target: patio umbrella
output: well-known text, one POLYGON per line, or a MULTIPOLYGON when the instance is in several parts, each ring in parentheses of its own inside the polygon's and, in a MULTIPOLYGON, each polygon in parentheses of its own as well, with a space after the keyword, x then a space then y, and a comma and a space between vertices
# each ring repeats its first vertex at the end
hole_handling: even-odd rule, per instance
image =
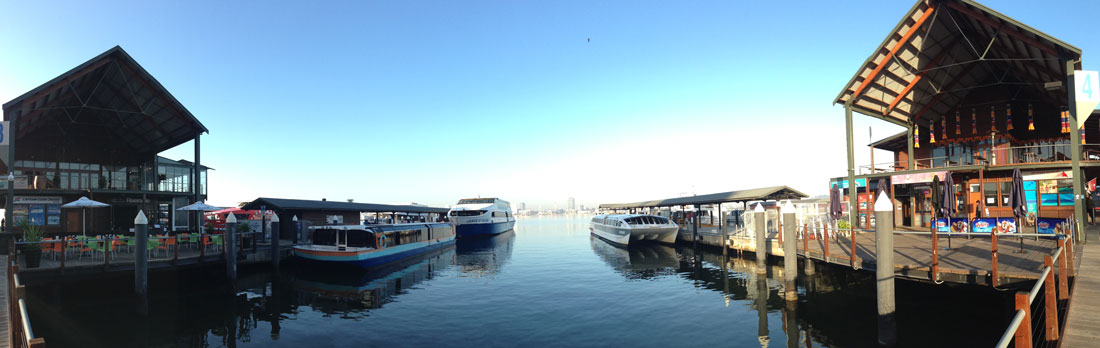
MULTIPOLYGON (((941 206, 943 202, 943 186, 938 175, 933 177, 930 191, 933 216, 933 221, 941 212, 941 206)), ((934 223, 933 224, 933 228, 935 228, 934 223)))
MULTIPOLYGON (((214 211, 221 210, 224 208, 209 205, 204 202, 200 201, 192 204, 181 207, 176 209, 178 211, 214 211)), ((201 235, 203 231, 202 229, 204 222, 204 215, 200 214, 199 232, 201 235)))
POLYGON ((838 220, 842 215, 841 196, 839 188, 835 184, 830 191, 830 197, 829 214, 830 218, 834 220, 838 220))
POLYGON ((97 208, 106 207, 110 205, 108 204, 92 200, 86 197, 82 197, 74 201, 60 206, 63 208, 82 208, 82 235, 86 236, 86 208, 97 208))
MULTIPOLYGON (((954 183, 951 175, 947 172, 943 184, 943 191, 942 196, 943 200, 940 208, 943 214, 947 219, 948 230, 951 232, 951 217, 957 213, 957 205, 955 195, 954 183)), ((948 249, 951 249, 951 235, 949 232, 948 237, 948 243, 949 241, 948 249)))
POLYGON ((1024 196, 1022 175, 1018 167, 1013 172, 1011 185, 1010 200, 1010 205, 1014 218, 1017 232, 1021 234, 1020 241, 1021 247, 1019 252, 1024 253, 1022 231, 1019 222, 1020 218, 1026 215, 1026 204, 1024 196))
POLYGON ((888 186, 885 179, 884 178, 880 178, 877 183, 877 187, 876 191, 874 195, 875 198, 879 197, 882 193, 883 192, 887 191, 888 186))

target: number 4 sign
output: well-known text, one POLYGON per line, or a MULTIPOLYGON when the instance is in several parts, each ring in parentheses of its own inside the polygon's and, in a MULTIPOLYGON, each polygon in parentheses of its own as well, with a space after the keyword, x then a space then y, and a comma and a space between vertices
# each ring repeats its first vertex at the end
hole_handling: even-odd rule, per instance
POLYGON ((1076 70, 1074 73, 1075 89, 1076 111, 1076 118, 1079 127, 1083 126, 1084 122, 1089 116, 1100 102, 1100 78, 1097 71, 1086 71, 1076 70))

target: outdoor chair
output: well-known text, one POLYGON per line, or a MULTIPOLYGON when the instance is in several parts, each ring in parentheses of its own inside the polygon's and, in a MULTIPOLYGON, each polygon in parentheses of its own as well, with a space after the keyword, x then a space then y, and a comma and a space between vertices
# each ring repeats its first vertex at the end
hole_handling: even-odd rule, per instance
POLYGON ((146 249, 146 253, 152 252, 152 255, 155 256, 157 251, 162 243, 160 236, 156 236, 148 239, 146 249))
POLYGON ((161 243, 157 247, 158 250, 164 250, 166 256, 170 252, 176 247, 177 243, 178 236, 165 236, 161 243))
POLYGON ((78 236, 75 238, 76 242, 74 244, 78 253, 79 251, 78 259, 82 259, 85 253, 94 251, 89 246, 89 238, 82 236, 78 236))

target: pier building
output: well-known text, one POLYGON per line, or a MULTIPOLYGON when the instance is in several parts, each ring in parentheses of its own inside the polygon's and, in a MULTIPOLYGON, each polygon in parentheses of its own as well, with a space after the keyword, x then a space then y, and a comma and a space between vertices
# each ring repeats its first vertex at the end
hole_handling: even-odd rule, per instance
POLYGON ((198 229, 198 215, 175 209, 205 199, 207 195, 207 167, 200 163, 200 135, 209 131, 185 106, 121 47, 116 46, 10 101, 3 104, 3 145, 0 154, 0 185, 6 196, 0 203, 6 211, 5 224, 24 219, 35 225, 44 226, 47 234, 78 234, 86 228, 88 234, 128 232, 139 209, 148 214, 152 226, 161 231, 185 231, 198 229), (194 160, 173 160, 160 156, 161 152, 189 142, 194 146, 194 160), (83 196, 111 205, 101 209, 62 209, 61 205, 74 201, 83 196))

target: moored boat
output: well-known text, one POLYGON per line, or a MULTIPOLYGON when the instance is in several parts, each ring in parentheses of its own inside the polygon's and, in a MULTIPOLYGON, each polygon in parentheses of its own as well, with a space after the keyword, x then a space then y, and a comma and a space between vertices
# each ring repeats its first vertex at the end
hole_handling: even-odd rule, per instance
POLYGON ((294 246, 294 255, 307 260, 338 264, 352 265, 365 268, 374 267, 454 244, 455 240, 454 226, 449 223, 420 223, 414 224, 364 225, 345 225, 315 226, 310 228, 311 242, 294 246))
POLYGON ((459 200, 456 206, 450 209, 449 216, 450 220, 455 224, 457 237, 470 237, 496 235, 513 229, 515 222, 515 218, 511 211, 509 202, 496 198, 469 198, 459 200))
POLYGON ((613 215, 597 215, 592 218, 590 229, 591 233, 607 241, 624 246, 629 245, 631 241, 652 241, 670 244, 674 244, 677 233, 679 228, 677 224, 664 217, 654 215, 638 214, 617 214, 613 215))

